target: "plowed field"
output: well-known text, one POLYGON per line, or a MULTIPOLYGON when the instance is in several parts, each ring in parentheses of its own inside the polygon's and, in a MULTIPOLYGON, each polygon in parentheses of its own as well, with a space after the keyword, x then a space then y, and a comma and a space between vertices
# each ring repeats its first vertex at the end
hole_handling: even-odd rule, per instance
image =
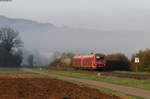
POLYGON ((70 83, 60 80, 47 78, 47 77, 40 76, 33 74, 8 74, 1 74, 0 77, 0 99, 122 99, 116 96, 109 95, 96 89, 94 89, 83 87, 70 83))

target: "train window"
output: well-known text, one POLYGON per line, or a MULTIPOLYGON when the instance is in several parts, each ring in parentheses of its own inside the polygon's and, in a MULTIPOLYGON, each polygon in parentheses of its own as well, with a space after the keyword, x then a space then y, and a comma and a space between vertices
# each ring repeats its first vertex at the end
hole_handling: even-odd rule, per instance
POLYGON ((100 56, 96 56, 96 61, 99 62, 104 62, 104 57, 100 56))

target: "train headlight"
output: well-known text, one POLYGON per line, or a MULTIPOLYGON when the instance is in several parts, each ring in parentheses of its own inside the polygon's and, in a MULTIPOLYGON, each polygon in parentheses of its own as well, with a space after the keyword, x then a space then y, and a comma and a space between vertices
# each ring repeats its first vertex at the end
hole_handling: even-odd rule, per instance
POLYGON ((95 58, 99 59, 101 57, 98 56, 95 58))

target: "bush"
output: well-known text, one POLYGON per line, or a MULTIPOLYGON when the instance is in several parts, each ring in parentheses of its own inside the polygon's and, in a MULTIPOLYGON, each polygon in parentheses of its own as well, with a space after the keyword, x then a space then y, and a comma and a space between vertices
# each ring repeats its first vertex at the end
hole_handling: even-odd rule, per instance
POLYGON ((150 49, 147 49, 143 51, 140 51, 132 56, 131 61, 131 68, 134 72, 135 70, 136 65, 138 65, 138 71, 150 71, 150 49), (139 64, 135 64, 134 61, 135 57, 139 57, 140 61, 140 63, 139 64))
POLYGON ((107 55, 107 64, 106 69, 109 70, 129 70, 129 60, 128 59, 124 54, 120 53, 116 53, 116 54, 107 55))
POLYGON ((63 53, 61 57, 59 59, 55 59, 50 65, 51 66, 63 67, 68 66, 66 67, 71 66, 72 66, 72 62, 73 58, 72 60, 73 56, 75 56, 75 54, 73 53, 63 53))

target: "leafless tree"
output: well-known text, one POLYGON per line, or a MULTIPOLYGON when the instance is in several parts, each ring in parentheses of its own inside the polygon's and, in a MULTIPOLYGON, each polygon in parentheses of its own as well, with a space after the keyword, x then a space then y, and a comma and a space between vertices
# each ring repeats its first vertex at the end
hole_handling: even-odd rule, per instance
POLYGON ((15 31, 11 28, 1 28, 0 31, 0 47, 4 48, 7 52, 9 52, 13 49, 11 48, 22 47, 23 45, 21 44, 23 44, 21 40, 18 35, 20 34, 16 31, 15 31))
POLYGON ((11 66, 20 65, 22 60, 22 58, 21 54, 19 54, 13 49, 15 48, 22 47, 23 45, 23 44, 20 38, 19 37, 19 33, 11 28, 7 28, 9 27, 5 28, 0 28, 0 66, 11 66))

